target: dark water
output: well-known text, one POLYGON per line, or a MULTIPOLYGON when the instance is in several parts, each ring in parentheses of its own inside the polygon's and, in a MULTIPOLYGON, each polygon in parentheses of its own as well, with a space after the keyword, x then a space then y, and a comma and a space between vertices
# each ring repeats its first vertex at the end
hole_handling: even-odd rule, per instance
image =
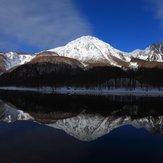
POLYGON ((140 97, 132 95, 132 96, 116 96, 110 95, 104 96, 56 95, 46 95, 30 92, 0 91, 0 97, 2 101, 0 101, 0 163, 54 163, 75 162, 83 163, 87 162, 92 163, 99 163, 103 162, 116 163, 144 162, 153 163, 159 163, 163 162, 163 129, 162 125, 163 121, 163 97, 157 96, 153 97, 149 96, 144 96, 140 97), (32 117, 25 118, 25 113, 32 117))

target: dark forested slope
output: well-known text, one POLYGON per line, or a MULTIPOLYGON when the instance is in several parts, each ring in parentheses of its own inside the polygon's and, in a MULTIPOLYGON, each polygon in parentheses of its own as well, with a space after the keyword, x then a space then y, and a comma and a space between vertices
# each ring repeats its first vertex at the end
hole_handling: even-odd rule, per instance
POLYGON ((151 87, 155 87, 159 88, 163 86, 163 69, 155 68, 139 68, 135 71, 136 70, 130 70, 124 71, 123 69, 116 67, 110 67, 106 66, 102 67, 95 67, 87 69, 83 69, 83 68, 77 65, 72 65, 68 63, 46 62, 38 62, 34 63, 29 63, 21 66, 17 68, 10 72, 4 74, 0 76, 0 86, 17 86, 34 87, 47 86, 58 87, 62 87, 67 86, 65 87, 84 88, 104 88, 104 87, 109 89, 114 88, 122 88, 135 89, 138 85, 142 87, 146 86, 146 88, 151 87))

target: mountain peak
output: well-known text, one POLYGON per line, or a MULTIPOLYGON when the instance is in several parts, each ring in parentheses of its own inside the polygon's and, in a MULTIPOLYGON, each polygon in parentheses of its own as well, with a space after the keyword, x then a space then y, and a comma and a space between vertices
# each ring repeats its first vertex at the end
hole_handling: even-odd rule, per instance
POLYGON ((107 43, 106 43, 99 39, 95 37, 89 35, 87 36, 82 36, 68 43, 67 45, 70 44, 96 44, 94 45, 99 44, 108 44, 106 45, 112 47, 107 43))
POLYGON ((88 35, 86 36, 82 36, 76 39, 77 40, 90 40, 88 41, 95 40, 100 40, 98 38, 88 35))
POLYGON ((163 56, 163 42, 159 42, 155 43, 149 46, 150 49, 157 53, 161 53, 163 56))
POLYGON ((140 59, 152 62, 154 61, 155 62, 163 62, 163 42, 157 42, 159 43, 155 43, 149 46, 144 50, 140 51, 140 53, 138 53, 136 57, 140 59))
POLYGON ((76 59, 85 65, 93 64, 96 63, 96 64, 99 63, 120 67, 122 66, 118 63, 116 63, 120 60, 123 62, 128 62, 131 60, 129 56, 125 53, 118 50, 114 48, 109 44, 102 41, 95 37, 89 36, 83 36, 71 42, 70 42, 66 45, 62 47, 60 47, 53 49, 48 50, 51 51, 52 51, 62 56, 71 58, 76 59))

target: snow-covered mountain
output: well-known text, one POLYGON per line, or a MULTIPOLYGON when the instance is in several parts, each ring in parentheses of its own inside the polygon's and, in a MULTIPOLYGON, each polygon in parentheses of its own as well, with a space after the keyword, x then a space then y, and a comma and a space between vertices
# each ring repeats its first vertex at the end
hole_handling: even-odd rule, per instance
MULTIPOLYGON (((134 50, 133 52, 129 53, 123 52, 119 50, 116 49, 109 44, 102 41, 95 37, 89 36, 84 36, 70 42, 66 45, 62 47, 58 47, 53 49, 48 50, 39 52, 34 54, 29 54, 12 52, 4 53, 0 53, 0 74, 12 69, 14 67, 22 65, 26 63, 28 63, 35 59, 35 62, 49 62, 49 60, 57 62, 56 57, 63 57, 62 58, 59 62, 63 61, 65 56, 65 61, 67 58, 72 59, 73 59, 73 64, 75 61, 80 63, 77 65, 81 64, 83 68, 98 66, 104 66, 119 67, 125 70, 130 69, 136 69, 140 66, 141 67, 143 67, 144 62, 142 61, 146 60, 149 64, 153 62, 157 63, 155 62, 163 62, 163 43, 156 43, 151 45, 144 50, 134 50), (40 59, 41 56, 44 59, 40 59), (55 59, 52 59, 52 57, 55 57, 55 59), (46 61, 46 57, 48 58, 46 61), (38 60, 35 58, 39 58, 38 60)), ((149 67, 157 66, 158 65, 153 65, 149 67)), ((67 62, 71 65, 72 62, 67 62)), ((149 66, 147 65, 147 63, 145 67, 149 66)))
POLYGON ((2 73, 2 72, 1 68, 2 69, 5 71, 6 71, 12 68, 17 66, 22 65, 29 62, 34 58, 36 57, 36 55, 28 54, 19 54, 15 52, 10 52, 6 53, 0 53, 0 64, 1 62, 0 69, 0 73, 2 73))
POLYGON ((136 58, 137 55, 141 52, 143 51, 141 49, 137 49, 135 50, 130 53, 129 54, 135 58, 136 58))
POLYGON ((129 63, 131 60, 131 56, 126 53, 118 50, 114 48, 110 45, 94 37, 88 36, 83 36, 69 43, 65 46, 56 48, 54 49, 50 49, 49 51, 57 53, 59 56, 63 56, 71 58, 76 59, 82 63, 86 66, 90 64, 104 63, 110 65, 118 67, 122 67, 123 66, 119 62, 119 60, 125 63, 129 63))
MULTIPOLYGON (((145 60, 151 62, 163 62, 163 42, 158 42, 160 43, 156 43, 151 45, 144 50, 137 50, 137 52, 136 58, 143 60, 145 60)), ((135 51, 131 54, 134 54, 136 51, 135 51)))

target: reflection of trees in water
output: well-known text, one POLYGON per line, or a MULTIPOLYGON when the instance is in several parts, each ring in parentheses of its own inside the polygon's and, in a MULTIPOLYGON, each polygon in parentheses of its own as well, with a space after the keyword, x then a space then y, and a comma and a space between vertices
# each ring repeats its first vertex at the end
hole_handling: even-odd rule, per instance
POLYGON ((0 98, 5 101, 8 101, 18 108, 24 111, 28 112, 43 113, 41 114, 48 113, 52 113, 56 112, 61 113, 70 113, 77 114, 81 113, 92 114, 99 114, 105 116, 107 116, 114 113, 115 116, 129 115, 133 118, 139 117, 150 116, 158 116, 163 115, 163 108, 162 110, 163 102, 163 97, 144 97, 146 96, 139 97, 132 95, 125 96, 111 95, 101 96, 93 95, 95 96, 89 95, 83 95, 49 94, 41 94, 36 92, 10 91, 0 91, 0 98))
POLYGON ((126 124, 131 124, 136 127, 145 127, 149 131, 154 134, 161 135, 162 137, 163 129, 162 125, 163 119, 163 108, 162 110, 163 102, 163 97, 151 97, 121 96, 113 95, 101 96, 79 95, 41 94, 34 92, 7 91, 6 91, 0 91, 0 98, 4 101, 0 101, 0 119, 2 119, 6 112, 6 108, 11 108, 13 115, 13 119, 9 122, 20 121, 21 119, 19 115, 30 115, 21 120, 32 120, 39 123, 44 124, 48 124, 53 127, 57 126, 70 133, 74 132, 74 133, 82 128, 83 132, 89 133, 92 131, 87 129, 93 127, 93 131, 98 131, 99 135, 108 133, 113 129, 119 126, 126 124), (69 127, 67 128, 66 124, 69 124, 69 127), (17 109, 13 109, 13 107, 17 108, 17 109), (76 126, 76 131, 74 127, 74 126, 76 126), (15 115, 13 112, 15 110, 15 115), (23 109, 24 113, 21 111, 23 109))
POLYGON ((62 112, 81 113, 81 112, 88 113, 95 113, 102 114, 106 116, 115 110, 119 110, 124 107, 123 106, 127 104, 131 105, 131 102, 137 99, 136 97, 132 96, 117 96, 113 95, 101 96, 79 95, 72 95, 50 94, 41 94, 34 92, 30 92, 10 91, 0 91, 2 92, 1 97, 3 100, 11 102, 14 105, 18 108, 22 110, 30 112, 43 113, 57 112, 64 113, 62 112))
POLYGON ((5 103, 4 102, 0 100, 0 119, 2 119, 4 114, 5 108, 5 103))

